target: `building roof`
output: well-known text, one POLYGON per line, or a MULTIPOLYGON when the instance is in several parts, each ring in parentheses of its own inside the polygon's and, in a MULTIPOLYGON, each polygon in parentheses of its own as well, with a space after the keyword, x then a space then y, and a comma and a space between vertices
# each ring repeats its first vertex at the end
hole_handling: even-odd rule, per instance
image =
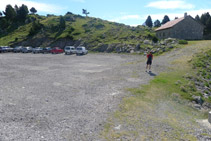
POLYGON ((179 18, 172 21, 170 21, 160 27, 155 30, 156 31, 167 29, 172 27, 186 18, 183 17, 181 18, 179 18))

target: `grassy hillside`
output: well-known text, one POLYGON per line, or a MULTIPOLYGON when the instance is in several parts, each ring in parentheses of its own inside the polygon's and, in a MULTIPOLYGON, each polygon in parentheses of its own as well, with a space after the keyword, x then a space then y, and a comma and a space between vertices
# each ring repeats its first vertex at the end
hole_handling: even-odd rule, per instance
POLYGON ((48 16, 48 17, 36 15, 29 15, 29 18, 34 19, 42 24, 42 28, 38 32, 32 36, 28 36, 32 26, 32 22, 21 26, 17 29, 9 33, 4 36, 0 37, 0 45, 22 45, 20 44, 28 45, 35 46, 51 46, 59 44, 62 47, 66 45, 81 44, 86 45, 89 49, 97 48, 101 44, 121 44, 132 45, 137 46, 135 45, 142 43, 146 39, 150 40, 155 37, 155 33, 150 29, 142 26, 136 27, 132 27, 124 25, 95 18, 89 17, 84 17, 79 15, 75 15, 71 13, 69 13, 64 16, 66 23, 66 29, 59 29, 60 16, 48 16), (66 43, 65 44, 57 43, 55 42, 64 42, 64 38, 66 43), (35 42, 39 39, 39 43, 35 42))

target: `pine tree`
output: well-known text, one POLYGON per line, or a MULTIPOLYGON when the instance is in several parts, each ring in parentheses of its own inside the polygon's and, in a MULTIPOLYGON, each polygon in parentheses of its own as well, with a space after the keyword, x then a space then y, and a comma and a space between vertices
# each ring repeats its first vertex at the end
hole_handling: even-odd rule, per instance
POLYGON ((66 23, 63 17, 64 16, 60 16, 60 24, 59 25, 60 29, 65 29, 66 27, 66 23))
POLYGON ((90 12, 89 12, 85 9, 82 9, 82 14, 85 14, 87 18, 88 14, 90 14, 90 12))
POLYGON ((16 17, 16 13, 14 8, 10 5, 7 5, 5 11, 6 12, 3 12, 5 16, 6 19, 10 21, 14 21, 16 17))
POLYGON ((206 25, 207 22, 210 16, 209 12, 203 14, 202 15, 200 20, 202 24, 206 25))
POLYGON ((210 16, 206 23, 206 27, 207 33, 211 33, 211 18, 210 16))
POLYGON ((33 15, 34 14, 38 11, 33 7, 30 9, 30 11, 33 15))
POLYGON ((162 19, 162 23, 160 24, 164 24, 168 22, 169 21, 170 21, 169 17, 166 15, 165 14, 163 21, 162 19))
POLYGON ((200 18, 199 15, 196 15, 195 20, 199 22, 200 22, 200 18))
POLYGON ((18 8, 17 12, 17 16, 18 20, 23 22, 24 21, 25 21, 28 14, 29 13, 28 8, 26 5, 22 4, 22 6, 18 8))
POLYGON ((150 15, 149 17, 148 15, 148 17, 145 22, 146 24, 146 26, 151 27, 153 26, 152 20, 150 15))
POLYGON ((161 25, 161 24, 159 20, 156 20, 154 23, 154 27, 160 27, 161 25))

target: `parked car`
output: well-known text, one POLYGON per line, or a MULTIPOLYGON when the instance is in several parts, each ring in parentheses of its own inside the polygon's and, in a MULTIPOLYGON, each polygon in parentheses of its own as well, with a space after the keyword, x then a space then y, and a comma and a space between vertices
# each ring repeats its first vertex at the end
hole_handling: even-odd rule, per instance
POLYGON ((51 53, 51 49, 52 51, 51 47, 46 47, 42 49, 41 52, 41 53, 45 54, 46 53, 51 53))
POLYGON ((25 47, 21 49, 21 52, 24 53, 28 53, 32 52, 32 49, 34 48, 30 47, 25 47))
POLYGON ((58 47, 54 47, 53 49, 52 47, 51 53, 54 54, 63 53, 64 51, 64 50, 58 47))
POLYGON ((0 47, 0 53, 4 52, 3 51, 3 47, 0 47))
POLYGON ((18 46, 14 48, 13 51, 15 53, 21 52, 21 51, 23 47, 22 46, 18 46))
POLYGON ((1 52, 3 53, 7 52, 7 50, 4 46, 2 47, 1 48, 1 52))
POLYGON ((4 45, 2 48, 2 52, 4 53, 7 52, 7 49, 4 45))
POLYGON ((43 49, 42 47, 37 47, 33 49, 32 52, 32 53, 36 54, 37 53, 41 53, 43 49))
POLYGON ((7 52, 13 52, 13 48, 11 47, 7 47, 6 46, 7 52))
POLYGON ((64 49, 66 55, 69 54, 76 54, 76 50, 74 46, 66 46, 64 49))
POLYGON ((87 51, 85 47, 77 47, 76 51, 76 55, 84 55, 88 53, 88 49, 87 51))

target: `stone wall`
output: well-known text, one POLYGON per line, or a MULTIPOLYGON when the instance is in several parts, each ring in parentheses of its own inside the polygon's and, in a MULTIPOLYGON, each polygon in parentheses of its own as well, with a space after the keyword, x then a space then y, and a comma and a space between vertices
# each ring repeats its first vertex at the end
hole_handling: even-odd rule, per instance
POLYGON ((160 39, 173 38, 174 38, 172 35, 172 30, 170 27, 169 29, 161 30, 156 32, 156 36, 160 39))
POLYGON ((159 39, 172 38, 182 39, 191 40, 198 40, 203 39, 203 29, 204 29, 203 25, 202 25, 193 19, 192 17, 188 16, 184 19, 184 20, 178 23, 174 26, 171 28, 163 30, 157 31, 156 34, 159 39))

